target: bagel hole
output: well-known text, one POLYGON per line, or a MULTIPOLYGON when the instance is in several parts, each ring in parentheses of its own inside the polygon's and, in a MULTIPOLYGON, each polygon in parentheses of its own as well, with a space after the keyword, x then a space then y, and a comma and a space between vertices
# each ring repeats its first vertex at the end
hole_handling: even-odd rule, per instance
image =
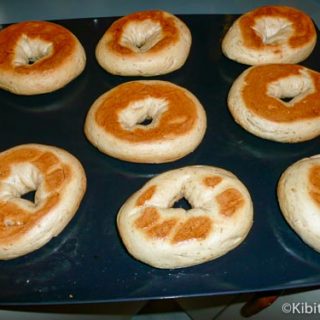
POLYGON ((155 22, 148 19, 140 22, 131 22, 124 28, 122 36, 120 40, 120 44, 125 47, 129 48, 135 52, 140 53, 146 52, 156 45, 163 38, 161 25, 155 22))
POLYGON ((13 63, 17 66, 29 65, 30 66, 34 64, 40 60, 51 55, 53 50, 52 49, 52 43, 44 41, 40 39, 36 38, 30 38, 24 35, 18 40, 15 50, 15 58, 13 63))
POLYGON ((293 99, 295 97, 282 97, 280 98, 283 102, 287 103, 290 103, 293 99))
POLYGON ((28 58, 27 64, 30 65, 34 64, 37 60, 36 58, 32 57, 30 58, 28 58))
POLYGON ((137 123, 138 125, 147 126, 151 124, 153 120, 152 118, 148 117, 145 118, 145 119, 140 122, 137 123))
POLYGON ((189 210, 193 208, 192 207, 188 200, 184 197, 181 198, 175 201, 172 207, 173 208, 181 208, 185 210, 189 210))
POLYGON ((264 17, 260 17, 262 18, 257 19, 253 29, 257 35, 261 38, 263 43, 267 45, 278 44, 287 40, 291 35, 293 31, 292 24, 291 22, 284 18, 264 17))
POLYGON ((35 203, 35 198, 36 190, 32 190, 28 192, 21 195, 20 198, 23 198, 21 199, 27 200, 33 203, 35 203))

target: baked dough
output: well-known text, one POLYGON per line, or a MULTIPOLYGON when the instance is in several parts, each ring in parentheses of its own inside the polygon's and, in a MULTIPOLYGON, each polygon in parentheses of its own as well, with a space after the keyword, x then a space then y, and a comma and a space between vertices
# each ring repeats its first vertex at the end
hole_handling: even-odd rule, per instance
POLYGON ((113 74, 127 76, 151 76, 169 73, 180 68, 185 62, 188 57, 192 40, 190 31, 186 25, 177 17, 167 12, 159 10, 152 10, 138 12, 128 15, 117 20, 109 27, 99 42, 96 48, 96 58, 101 67, 113 74))
POLYGON ((131 162, 154 163, 159 163, 173 161, 180 158, 193 151, 201 142, 206 130, 206 115, 202 106, 195 96, 187 90, 169 82, 161 81, 146 80, 144 81, 135 81, 124 83, 103 94, 94 102, 89 111, 85 123, 85 133, 90 142, 101 151, 113 157, 131 162), (151 121, 151 123, 145 123, 145 119, 151 121))
POLYGON ((67 29, 57 24, 43 21, 28 21, 11 25, 0 31, 0 87, 16 94, 27 95, 41 94, 51 92, 61 88, 75 78, 83 71, 86 61, 85 51, 77 38, 67 29))
POLYGON ((284 217, 288 223, 302 239, 307 244, 320 253, 320 155, 316 155, 309 158, 305 158, 296 162, 287 168, 282 175, 278 184, 278 198, 280 207, 284 217))
POLYGON ((263 138, 281 142, 287 142, 291 143, 309 140, 320 135, 320 73, 299 65, 277 64, 272 64, 268 65, 254 66, 244 71, 236 80, 231 87, 228 98, 228 105, 232 115, 236 121, 245 129, 255 135, 263 138), (285 98, 293 98, 287 102, 285 98))
POLYGON ((317 35, 315 27, 310 17, 302 11, 291 7, 283 6, 264 6, 253 10, 243 15, 234 22, 224 37, 222 43, 222 49, 224 54, 231 59, 244 64, 253 65, 271 63, 297 63, 302 61, 308 57, 314 49, 317 39, 317 35))
POLYGON ((0 152, 0 259, 5 260, 21 256, 31 252, 41 247, 61 232, 75 214, 79 206, 86 189, 86 178, 84 170, 79 161, 67 151, 51 146, 35 144, 25 144, 0 152), (35 191, 34 202, 21 197, 30 191, 35 191))
POLYGON ((131 255, 143 262, 157 268, 178 268, 190 266, 206 262, 223 255, 237 246, 245 239, 252 225, 253 217, 253 205, 248 191, 235 175, 223 169, 207 166, 191 166, 165 172, 152 179, 126 201, 118 213, 117 222, 119 232, 124 244, 131 255), (182 208, 172 208, 175 202, 184 197, 192 207, 189 211, 182 208))

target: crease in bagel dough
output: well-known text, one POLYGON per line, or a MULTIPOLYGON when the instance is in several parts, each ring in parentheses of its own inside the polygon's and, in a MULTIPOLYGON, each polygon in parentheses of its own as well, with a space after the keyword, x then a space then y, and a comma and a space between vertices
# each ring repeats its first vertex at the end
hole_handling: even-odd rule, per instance
POLYGON ((40 202, 43 197, 43 192, 40 188, 39 193, 38 191, 39 186, 41 185, 44 180, 43 176, 39 170, 33 165, 21 164, 16 164, 11 170, 12 172, 10 177, 7 181, 1 182, 0 195, 0 200, 7 200, 18 199, 25 204, 36 206, 40 202), (34 202, 21 198, 25 194, 32 191, 36 191, 35 192, 34 202))
MULTIPOLYGON (((47 199, 51 194, 55 194, 59 195, 59 190, 55 190, 52 192, 46 191, 45 178, 43 174, 35 165, 23 163, 24 164, 16 164, 11 167, 11 176, 5 181, 0 181, 0 200, 7 203, 9 201, 19 207, 27 209, 26 214, 33 214, 45 204, 47 199), (34 201, 22 198, 22 196, 33 191, 35 192, 34 201)), ((66 177, 63 169, 57 164, 51 167, 47 172, 47 175, 49 175, 57 170, 61 170, 64 181, 66 177)))
POLYGON ((299 76, 291 75, 288 77, 274 81, 268 84, 266 93, 270 96, 276 98, 280 99, 283 104, 287 107, 290 108, 310 94, 315 93, 315 87, 313 81, 306 70, 299 70, 299 76), (291 101, 282 101, 286 98, 291 98, 291 101))
POLYGON ((137 53, 142 53, 146 52, 156 45, 159 42, 163 39, 162 27, 159 23, 148 20, 150 19, 139 22, 140 23, 134 22, 130 22, 125 26, 119 42, 122 46, 126 47, 137 53))
POLYGON ((12 63, 16 66, 33 65, 31 64, 35 63, 40 60, 50 56, 53 52, 53 46, 52 42, 45 41, 38 38, 31 38, 24 34, 23 34, 17 42, 15 49, 15 54, 12 63))
POLYGON ((119 121, 125 130, 133 130, 139 128, 147 130, 157 125, 158 121, 161 116, 168 108, 168 101, 165 99, 156 98, 152 97, 147 97, 147 98, 135 101, 133 103, 129 103, 128 107, 123 110, 119 113, 119 121), (151 119, 151 123, 147 125, 142 125, 143 121, 148 120, 146 119, 151 119))
POLYGON ((261 17, 256 19, 255 24, 252 28, 255 32, 262 40, 263 43, 269 45, 278 44, 283 42, 287 42, 293 32, 292 22, 284 18, 276 17, 269 17, 261 17))

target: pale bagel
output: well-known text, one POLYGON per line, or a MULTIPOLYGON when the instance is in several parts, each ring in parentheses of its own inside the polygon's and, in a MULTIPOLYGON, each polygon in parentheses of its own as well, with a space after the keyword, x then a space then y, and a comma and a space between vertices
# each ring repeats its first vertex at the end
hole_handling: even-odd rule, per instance
POLYGON ((241 243, 248 233, 252 225, 253 209, 249 193, 243 184, 231 173, 223 169, 206 166, 191 166, 166 172, 150 180, 137 192, 130 197, 120 209, 117 220, 120 235, 128 251, 137 259, 158 268, 179 268, 199 264, 216 258, 226 253, 241 243), (171 208, 178 199, 185 197, 193 208, 187 211, 181 208, 171 208))
POLYGON ((69 153, 59 148, 36 144, 26 144, 11 148, 0 153, 0 259, 5 260, 21 256, 31 252, 41 247, 61 232, 75 214, 79 206, 86 189, 86 178, 84 170, 79 161, 69 153), (35 191, 34 202, 22 198, 22 196, 31 191, 35 191))
POLYGON ((104 69, 113 74, 119 75, 130 76, 138 75, 143 76, 151 76, 169 73, 180 68, 185 62, 189 54, 192 38, 189 30, 185 23, 175 16, 167 12, 159 10, 154 10, 150 11, 143 11, 134 13, 116 20, 107 30, 100 40, 96 48, 96 57, 98 62, 104 69))
POLYGON ((76 77, 83 71, 86 61, 85 51, 77 38, 67 29, 57 24, 43 21, 28 21, 11 25, 0 31, 0 87, 16 94, 27 95, 41 94, 51 92, 60 89, 76 77))
POLYGON ((283 6, 262 6, 243 15, 234 22, 224 37, 222 43, 222 51, 228 58, 244 64, 253 65, 271 63, 297 63, 304 60, 310 55, 314 48, 317 40, 317 35, 315 27, 310 17, 302 11, 291 7, 283 6))
POLYGON ((143 81, 135 81, 124 83, 112 89, 101 96, 94 102, 89 111, 85 123, 85 133, 90 142, 101 151, 113 157, 126 161, 148 163, 157 163, 173 161, 182 157, 193 151, 202 141, 206 128, 206 115, 202 106, 195 96, 187 90, 169 82, 161 81, 147 80, 143 81), (141 124, 147 119, 152 121, 146 125, 141 124))
POLYGON ((278 184, 278 198, 280 207, 284 217, 289 224, 302 239, 307 244, 319 252, 320 252, 320 154, 312 157, 303 159, 293 164, 286 169, 282 175, 278 184))
POLYGON ((291 143, 309 140, 320 135, 320 73, 298 65, 276 64, 270 64, 251 67, 244 71, 234 82, 229 92, 228 99, 228 106, 232 115, 237 123, 251 133, 259 137, 280 142, 286 142, 291 143), (289 101, 284 101, 283 98, 293 98, 289 101))
POLYGON ((142 188, 131 196, 123 205, 118 213, 117 222, 119 232, 124 244, 131 255, 142 262, 158 268, 181 268, 207 262, 225 254, 240 244, 246 237, 252 225, 253 219, 253 207, 249 192, 236 176, 229 172, 220 168, 205 166, 191 166, 165 172, 148 181, 142 188), (180 208, 172 208, 175 202, 183 197, 188 200, 193 209, 187 210, 180 208))

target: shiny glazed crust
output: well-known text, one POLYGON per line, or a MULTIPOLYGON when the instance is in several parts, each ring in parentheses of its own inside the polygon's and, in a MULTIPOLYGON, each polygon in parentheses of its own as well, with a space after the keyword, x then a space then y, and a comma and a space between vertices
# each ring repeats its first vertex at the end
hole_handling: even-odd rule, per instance
POLYGON ((142 188, 131 196, 123 205, 118 214, 117 223, 121 238, 129 253, 138 260, 157 268, 178 268, 190 266, 210 261, 228 252, 240 244, 246 237, 252 225, 253 219, 253 207, 249 193, 244 185, 231 173, 223 169, 206 166, 191 166, 165 172, 148 181, 142 188), (187 211, 182 208, 172 208, 173 204, 184 196, 193 208, 187 211))
POLYGON ((194 151, 203 139, 206 128, 206 114, 201 104, 193 94, 183 88, 166 81, 145 80, 128 82, 120 85, 105 93, 96 100, 91 107, 86 118, 84 131, 89 141, 101 151, 111 156, 125 161, 147 163, 158 163, 174 161, 194 151), (140 124, 143 120, 151 117, 152 123, 144 126, 140 124))
POLYGON ((292 228, 301 238, 304 242, 317 251, 320 252, 320 200, 319 196, 320 192, 320 155, 316 155, 311 157, 300 160, 288 167, 283 173, 278 184, 278 199, 281 210, 285 219, 292 228))
POLYGON ((303 61, 310 55, 313 50, 317 40, 317 35, 315 27, 310 17, 302 11, 286 6, 262 6, 243 15, 234 22, 224 37, 222 43, 222 49, 224 54, 231 59, 244 64, 253 65, 272 63, 297 63, 303 61))
POLYGON ((69 153, 56 147, 36 144, 26 144, 11 148, 0 153, 0 202, 1 206, 0 219, 0 259, 3 260, 15 258, 29 253, 43 246, 62 231, 77 211, 86 189, 86 178, 84 170, 79 161, 69 153), (34 202, 22 198, 22 195, 35 190, 34 202))
POLYGON ((67 29, 55 23, 40 21, 28 21, 11 25, 0 31, 0 87, 16 94, 27 95, 41 94, 51 92, 60 89, 76 77, 83 71, 86 61, 85 51, 77 38, 67 29))
POLYGON ((100 40, 96 48, 96 57, 99 64, 107 71, 113 74, 127 76, 151 76, 165 74, 178 69, 183 65, 188 57, 192 40, 190 31, 186 25, 178 18, 168 12, 157 10, 137 12, 121 18, 115 21, 105 33, 100 40))

